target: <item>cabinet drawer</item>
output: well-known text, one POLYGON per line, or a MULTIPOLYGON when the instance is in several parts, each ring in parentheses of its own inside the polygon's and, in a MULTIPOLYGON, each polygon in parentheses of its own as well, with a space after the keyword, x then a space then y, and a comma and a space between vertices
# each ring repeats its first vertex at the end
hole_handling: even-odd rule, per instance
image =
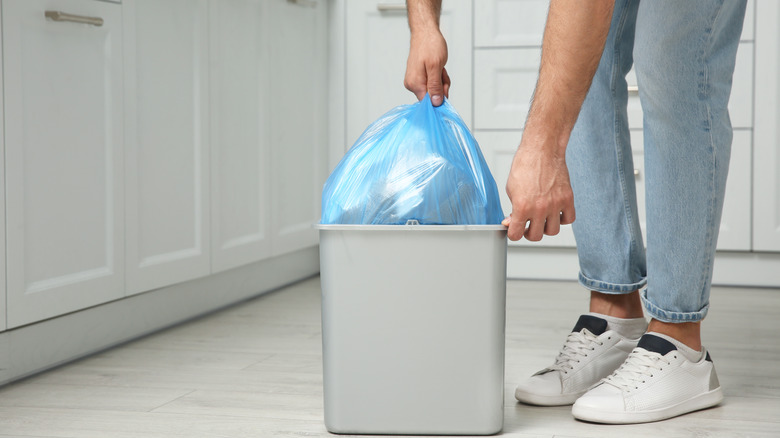
MULTIPOLYGON (((514 49, 475 49, 474 81, 475 129, 522 129, 530 106, 530 102, 537 79, 541 51, 537 48, 518 48, 514 49)), ((753 42, 742 42, 738 49, 729 108, 733 128, 751 128, 753 116, 753 42)), ((627 76, 629 95, 627 109, 630 129, 642 129, 643 117, 635 71, 632 69, 627 76)))
MULTIPOLYGON (((474 0, 474 35, 475 47, 541 46, 544 28, 549 7, 549 0, 474 0)), ((754 41, 755 0, 748 0, 741 41, 754 41)))
POLYGON ((90 0, 4 0, 2 4, 5 110, 7 257, 7 286, 8 324, 10 328, 112 300, 124 296, 124 222, 122 138, 122 56, 121 5, 90 0), (100 18, 89 23, 45 19, 48 9, 81 17, 100 18))
POLYGON ((520 46, 537 47, 541 46, 548 8, 549 0, 493 0, 483 1, 474 1, 475 47, 497 47, 520 46))
POLYGON ((474 75, 475 129, 523 129, 538 74, 541 50, 537 48, 518 48, 516 49, 476 49, 474 56, 474 75))

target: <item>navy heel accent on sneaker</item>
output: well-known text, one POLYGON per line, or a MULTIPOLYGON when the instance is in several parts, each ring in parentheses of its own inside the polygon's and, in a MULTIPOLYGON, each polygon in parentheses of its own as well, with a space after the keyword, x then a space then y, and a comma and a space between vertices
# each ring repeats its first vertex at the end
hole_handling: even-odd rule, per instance
POLYGON ((603 334, 607 329, 608 323, 605 319, 599 318, 595 316, 589 315, 581 315, 572 331, 573 332, 580 332, 583 328, 587 329, 592 333, 597 336, 603 334))
POLYGON ((672 351, 677 350, 676 346, 672 343, 667 340, 657 336, 650 334, 646 334, 641 337, 638 344, 636 348, 642 348, 648 351, 657 352, 663 356, 672 351))

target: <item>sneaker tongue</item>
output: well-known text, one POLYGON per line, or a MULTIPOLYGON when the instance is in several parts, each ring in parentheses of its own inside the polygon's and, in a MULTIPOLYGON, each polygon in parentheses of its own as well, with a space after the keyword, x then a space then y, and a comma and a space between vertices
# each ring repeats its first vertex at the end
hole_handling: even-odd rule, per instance
POLYGON ((580 332, 583 328, 587 329, 592 333, 597 336, 601 335, 606 331, 607 327, 607 320, 590 315, 581 315, 578 320, 572 332, 580 332))
POLYGON ((661 337, 650 334, 644 334, 641 338, 636 348, 642 348, 648 351, 660 353, 663 356, 670 352, 678 348, 671 342, 661 337))

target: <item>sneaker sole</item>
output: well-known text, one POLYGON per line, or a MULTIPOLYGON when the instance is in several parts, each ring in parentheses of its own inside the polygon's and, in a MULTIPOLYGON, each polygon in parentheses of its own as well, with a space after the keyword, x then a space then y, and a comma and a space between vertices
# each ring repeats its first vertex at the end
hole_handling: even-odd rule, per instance
POLYGON ((531 405, 542 406, 562 406, 571 405, 580 397, 587 391, 583 391, 579 393, 563 395, 557 395, 551 396, 535 394, 524 391, 517 388, 515 392, 515 398, 520 402, 531 405))
POLYGON ((605 411, 574 405, 572 409, 572 415, 577 419, 589 422, 611 424, 630 424, 651 422, 663 420, 703 409, 713 407, 722 402, 723 398, 722 390, 720 387, 713 390, 677 404, 670 407, 648 411, 632 412, 623 412, 605 411))

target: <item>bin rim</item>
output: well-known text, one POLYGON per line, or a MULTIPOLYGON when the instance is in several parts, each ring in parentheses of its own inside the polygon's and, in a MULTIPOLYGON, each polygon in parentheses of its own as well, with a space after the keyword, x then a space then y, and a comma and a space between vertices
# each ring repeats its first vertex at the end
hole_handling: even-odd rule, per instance
POLYGON ((360 224, 314 224, 313 227, 318 230, 327 231, 506 231, 507 227, 501 224, 489 225, 382 225, 360 224))

